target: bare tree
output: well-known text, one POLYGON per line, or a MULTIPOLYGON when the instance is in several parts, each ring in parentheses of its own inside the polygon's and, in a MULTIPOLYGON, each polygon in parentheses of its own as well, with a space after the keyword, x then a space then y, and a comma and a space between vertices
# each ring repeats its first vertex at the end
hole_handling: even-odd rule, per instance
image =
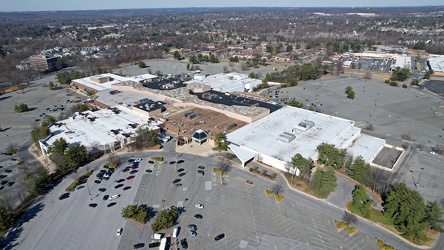
POLYGON ((283 186, 280 184, 275 184, 272 188, 273 193, 276 195, 281 195, 283 191, 283 186))
POLYGON ((342 220, 348 224, 350 225, 355 223, 357 222, 357 218, 356 215, 353 214, 346 211, 344 211, 344 213, 342 217, 342 220))
POLYGON ((385 193, 388 189, 390 184, 391 173, 379 168, 372 168, 371 174, 373 186, 371 191, 381 194, 385 193))
POLYGON ((16 202, 17 204, 18 199, 15 193, 10 192, 8 193, 2 194, 0 197, 0 202, 8 211, 12 212, 15 207, 16 202))
POLYGON ((230 165, 229 157, 226 155, 222 155, 224 156, 219 157, 218 166, 219 169, 224 172, 228 172, 231 168, 231 163, 230 165))
POLYGON ((108 159, 109 163, 117 165, 119 162, 120 164, 120 157, 117 155, 113 153, 111 153, 110 155, 109 153, 108 159))

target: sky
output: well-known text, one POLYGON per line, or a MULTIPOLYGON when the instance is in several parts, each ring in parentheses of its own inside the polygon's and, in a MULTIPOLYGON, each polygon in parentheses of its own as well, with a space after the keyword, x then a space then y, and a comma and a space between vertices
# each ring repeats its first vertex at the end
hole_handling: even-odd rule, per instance
POLYGON ((402 6, 440 6, 444 5, 444 0, 424 0, 420 1, 414 0, 374 0, 370 1, 358 0, 309 0, 307 1, 297 0, 203 0, 113 0, 0 0, 0 11, 35 11, 58 10, 87 10, 110 9, 156 8, 173 8, 196 7, 379 7, 402 6))

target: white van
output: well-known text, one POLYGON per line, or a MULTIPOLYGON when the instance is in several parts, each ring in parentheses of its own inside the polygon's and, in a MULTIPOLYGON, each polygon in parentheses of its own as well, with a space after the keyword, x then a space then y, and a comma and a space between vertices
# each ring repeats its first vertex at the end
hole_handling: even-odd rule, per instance
POLYGON ((173 238, 177 238, 180 231, 180 227, 175 227, 173 230, 172 236, 173 238))

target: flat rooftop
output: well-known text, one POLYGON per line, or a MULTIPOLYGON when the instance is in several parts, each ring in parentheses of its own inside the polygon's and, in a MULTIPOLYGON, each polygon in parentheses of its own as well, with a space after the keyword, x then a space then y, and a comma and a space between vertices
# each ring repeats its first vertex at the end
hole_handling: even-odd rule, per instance
POLYGON ((117 84, 126 82, 131 81, 130 79, 125 77, 120 76, 113 74, 108 73, 99 75, 95 76, 92 76, 97 78, 104 79, 108 78, 109 80, 106 81, 101 83, 94 81, 92 77, 87 77, 79 79, 72 80, 72 84, 77 84, 75 83, 81 84, 89 88, 93 89, 97 91, 101 91, 111 89, 112 84, 117 84))
POLYGON ((206 85, 210 86, 213 90, 221 92, 244 92, 262 84, 261 80, 250 78, 245 74, 241 74, 233 72, 234 73, 223 73, 219 74, 211 75, 205 78, 193 80, 186 82, 188 84, 206 85))
POLYGON ((187 87, 186 86, 186 85, 182 80, 174 78, 155 78, 157 79, 152 79, 148 81, 144 81, 142 85, 147 88, 158 90, 168 90, 187 87))
POLYGON ((157 121, 148 123, 148 116, 142 114, 122 106, 118 106, 108 109, 104 109, 93 112, 89 111, 75 114, 69 118, 58 122, 50 127, 50 131, 54 134, 45 142, 49 145, 52 145, 56 140, 63 137, 70 145, 81 144, 87 147, 90 147, 94 145, 104 145, 111 144, 136 135, 137 127, 147 127, 150 129, 158 129, 158 127, 161 123, 157 121))
POLYGON ((257 100, 250 98, 245 98, 241 94, 235 93, 237 94, 222 93, 217 91, 211 90, 203 93, 191 93, 196 96, 201 100, 210 102, 217 105, 218 104, 229 106, 257 107, 262 107, 270 110, 271 113, 281 108, 282 106, 269 103, 257 100))
MULTIPOLYGON (((291 158, 297 153, 300 153, 303 157, 317 159, 317 146, 322 143, 334 144, 338 147, 345 148, 352 143, 352 139, 360 135, 360 129, 354 127, 353 121, 298 108, 288 106, 280 109, 266 116, 231 133, 227 134, 227 138, 230 142, 260 153, 274 157, 282 161, 291 162, 291 158)), ((367 148, 355 146, 355 151, 363 154, 367 148), (363 151, 359 151, 360 147, 363 151)))
POLYGON ((139 100, 146 99, 146 98, 155 101, 159 101, 159 98, 157 96, 153 95, 148 91, 141 93, 140 91, 133 89, 127 89, 120 91, 108 89, 108 90, 99 91, 96 95, 97 96, 96 100, 107 105, 112 106, 124 104, 135 105, 137 104, 139 100))

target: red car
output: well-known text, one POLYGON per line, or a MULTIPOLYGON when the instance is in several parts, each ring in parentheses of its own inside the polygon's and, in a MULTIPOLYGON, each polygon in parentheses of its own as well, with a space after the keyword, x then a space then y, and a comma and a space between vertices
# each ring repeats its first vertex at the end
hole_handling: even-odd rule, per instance
POLYGON ((180 179, 175 179, 172 183, 174 184, 180 182, 182 180, 180 179))
POLYGON ((128 176, 126 179, 126 180, 130 180, 134 178, 136 176, 130 175, 132 176, 128 176))

